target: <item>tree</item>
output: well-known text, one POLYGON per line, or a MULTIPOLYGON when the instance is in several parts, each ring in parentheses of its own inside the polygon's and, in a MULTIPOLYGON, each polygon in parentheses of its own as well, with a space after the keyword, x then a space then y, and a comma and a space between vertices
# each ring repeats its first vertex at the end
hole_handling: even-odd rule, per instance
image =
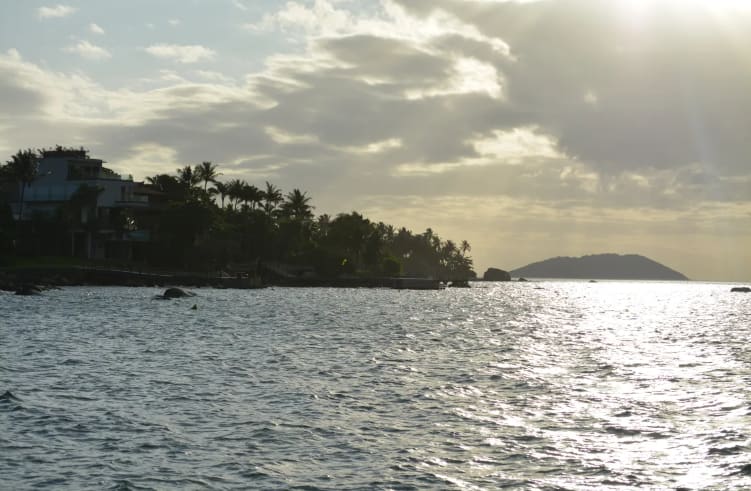
POLYGON ((178 180, 183 184, 189 189, 197 185, 201 180, 199 176, 193 170, 190 166, 185 166, 184 168, 177 168, 178 180))
POLYGON ((91 186, 87 184, 82 184, 71 196, 65 206, 65 213, 70 221, 70 230, 73 254, 76 255, 76 232, 82 230, 85 234, 85 239, 83 252, 85 257, 90 258, 93 252, 92 247, 92 238, 99 227, 99 222, 96 215, 99 195, 104 191, 104 188, 97 186, 91 186))
POLYGON ((267 181, 265 182, 266 188, 264 192, 263 191, 264 204, 263 208, 267 215, 271 216, 277 208, 278 204, 282 202, 283 200, 282 194, 280 189, 267 181))
POLYGON ((326 243, 331 250, 337 251, 356 267, 360 266, 362 255, 365 250, 367 242, 373 231, 372 223, 366 218, 356 212, 348 214, 341 213, 335 219, 330 222, 326 239, 326 243))
POLYGON ((214 187, 208 191, 211 194, 217 194, 220 196, 221 204, 221 208, 224 208, 224 202, 225 198, 228 194, 228 188, 226 184, 218 181, 214 181, 214 187))
POLYGON ((313 207, 309 205, 311 198, 305 195, 307 194, 299 190, 296 187, 293 191, 287 194, 286 199, 282 206, 282 212, 288 217, 295 220, 307 220, 313 217, 312 211, 313 207))
POLYGON ((236 209, 237 205, 237 202, 242 200, 243 192, 244 188, 246 185, 245 181, 237 179, 232 179, 227 184, 227 194, 231 202, 236 209))
POLYGON ((145 178, 148 183, 156 187, 167 196, 167 201, 185 201, 189 194, 189 190, 183 182, 175 176, 171 176, 167 174, 159 174, 154 176, 145 178))
POLYGON ((6 164, 4 171, 8 178, 19 183, 21 187, 19 211, 19 221, 23 220, 23 210, 24 206, 25 190, 38 176, 38 157, 35 151, 30 149, 26 150, 19 150, 6 164))
POLYGON ((199 182, 202 181, 204 182, 204 191, 207 191, 208 182, 211 182, 215 183, 217 178, 222 174, 217 171, 218 167, 209 161, 204 161, 199 165, 195 167, 194 173, 199 182))
POLYGON ((315 225, 315 229, 319 240, 325 239, 328 234, 331 221, 331 217, 327 214, 323 214, 318 217, 315 225))
POLYGON ((471 247, 468 241, 463 239, 460 245, 460 249, 462 256, 466 255, 466 253, 471 251, 471 247))
POLYGON ((248 205, 251 210, 255 210, 257 204, 261 202, 263 198, 263 194, 256 186, 243 182, 242 191, 241 190, 242 201, 248 205))

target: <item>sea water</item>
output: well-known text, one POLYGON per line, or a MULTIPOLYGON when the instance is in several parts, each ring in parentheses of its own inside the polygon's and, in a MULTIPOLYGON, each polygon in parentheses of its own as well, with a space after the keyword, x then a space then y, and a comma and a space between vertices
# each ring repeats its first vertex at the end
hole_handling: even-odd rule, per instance
POLYGON ((196 290, 197 297, 166 301, 152 300, 158 289, 82 287, 53 290, 32 298, 0 293, 0 393, 10 391, 0 398, 0 489, 570 489, 751 489, 751 295, 730 293, 730 285, 697 283, 548 281, 523 283, 476 283, 473 288, 436 291, 402 291, 383 289, 332 289, 196 290))

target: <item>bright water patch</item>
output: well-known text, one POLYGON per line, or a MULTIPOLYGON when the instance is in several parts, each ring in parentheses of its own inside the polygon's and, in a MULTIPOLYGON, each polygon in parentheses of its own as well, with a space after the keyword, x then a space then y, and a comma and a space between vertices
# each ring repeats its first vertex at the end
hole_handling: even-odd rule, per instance
POLYGON ((751 347, 751 296, 729 293, 729 285, 634 282, 545 282, 539 283, 476 284, 476 288, 423 291, 333 289, 197 290, 199 297, 169 301, 152 301, 156 290, 132 288, 65 288, 35 298, 0 294, 0 395, 0 433, 0 489, 573 489, 751 489, 749 447, 751 428, 751 347))

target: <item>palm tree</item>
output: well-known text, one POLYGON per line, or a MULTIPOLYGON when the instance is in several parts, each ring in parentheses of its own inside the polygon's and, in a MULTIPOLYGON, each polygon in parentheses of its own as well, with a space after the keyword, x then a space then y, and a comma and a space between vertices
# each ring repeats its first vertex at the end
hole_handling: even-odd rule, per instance
POLYGON ((331 222, 331 217, 327 214, 323 214, 318 217, 317 223, 317 227, 318 233, 320 237, 325 238, 328 234, 331 222))
POLYGON ((281 190, 272 184, 266 181, 266 189, 263 193, 264 203, 263 209, 269 216, 273 214, 278 204, 283 201, 281 190))
POLYGON ((205 161, 195 167, 194 173, 197 178, 199 182, 202 181, 204 182, 204 191, 207 191, 207 186, 208 182, 216 182, 216 178, 217 178, 222 174, 216 171, 218 167, 209 161, 205 161))
POLYGON ((442 245, 442 253, 447 257, 454 255, 457 251, 458 250, 455 243, 452 240, 448 239, 442 245))
POLYGON ((245 185, 244 181, 237 179, 232 179, 227 184, 227 194, 231 202, 236 209, 237 205, 237 202, 242 199, 243 190, 245 185))
POLYGON ((104 187, 83 184, 70 196, 68 204, 69 206, 81 220, 84 223, 93 223, 92 217, 95 218, 99 195, 104 191, 104 187))
POLYGON ((242 193, 243 201, 253 210, 255 209, 256 205, 262 201, 263 195, 261 191, 255 186, 244 182, 242 193))
POLYGON ((38 176, 38 157, 35 151, 28 149, 27 151, 19 150, 5 166, 5 173, 12 179, 18 182, 21 186, 19 213, 19 221, 23 220, 23 212, 25 192, 26 187, 30 185, 38 176))
POLYGON ((169 201, 184 201, 188 194, 189 190, 184 182, 180 178, 166 174, 158 174, 158 175, 147 177, 146 181, 157 188, 166 195, 169 201))
POLYGON ((282 206, 283 212, 289 217, 296 220, 304 220, 312 218, 312 211, 313 207, 309 205, 311 198, 305 195, 307 194, 301 191, 296 188, 286 196, 286 201, 282 206))
POLYGON ((468 241, 463 239, 459 248, 462 255, 463 257, 466 253, 471 251, 471 247, 468 241))
POLYGON ((219 181, 213 181, 214 187, 208 191, 211 193, 213 191, 215 192, 212 194, 217 194, 220 196, 221 204, 221 208, 224 208, 224 202, 225 198, 228 194, 228 187, 226 184, 219 181))
POLYGON ((85 257, 90 259, 93 255, 93 244, 92 240, 96 233, 100 225, 97 219, 97 205, 100 194, 104 191, 104 187, 82 184, 71 196, 67 204, 67 210, 73 223, 78 224, 71 228, 71 235, 72 249, 75 254, 76 248, 76 239, 77 229, 83 229, 85 236, 85 257))
POLYGON ((193 170, 190 166, 185 166, 185 167, 177 169, 178 179, 182 183, 189 189, 197 185, 201 180, 197 174, 193 170))

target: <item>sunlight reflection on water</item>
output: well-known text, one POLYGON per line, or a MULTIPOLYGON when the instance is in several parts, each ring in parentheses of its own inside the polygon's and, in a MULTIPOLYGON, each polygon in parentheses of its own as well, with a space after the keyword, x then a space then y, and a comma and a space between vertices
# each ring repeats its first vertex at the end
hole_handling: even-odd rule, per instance
POLYGON ((751 408, 749 404, 751 297, 729 294, 729 285, 649 282, 547 282, 535 283, 481 283, 472 288, 432 292, 275 288, 259 291, 199 290, 197 312, 181 301, 154 302, 151 289, 107 288, 71 288, 32 298, 0 294, 3 319, 0 324, 0 392, 10 390, 19 400, 0 400, 0 487, 145 488, 285 488, 306 485, 313 489, 496 489, 504 486, 518 489, 751 488, 747 465, 751 408))

